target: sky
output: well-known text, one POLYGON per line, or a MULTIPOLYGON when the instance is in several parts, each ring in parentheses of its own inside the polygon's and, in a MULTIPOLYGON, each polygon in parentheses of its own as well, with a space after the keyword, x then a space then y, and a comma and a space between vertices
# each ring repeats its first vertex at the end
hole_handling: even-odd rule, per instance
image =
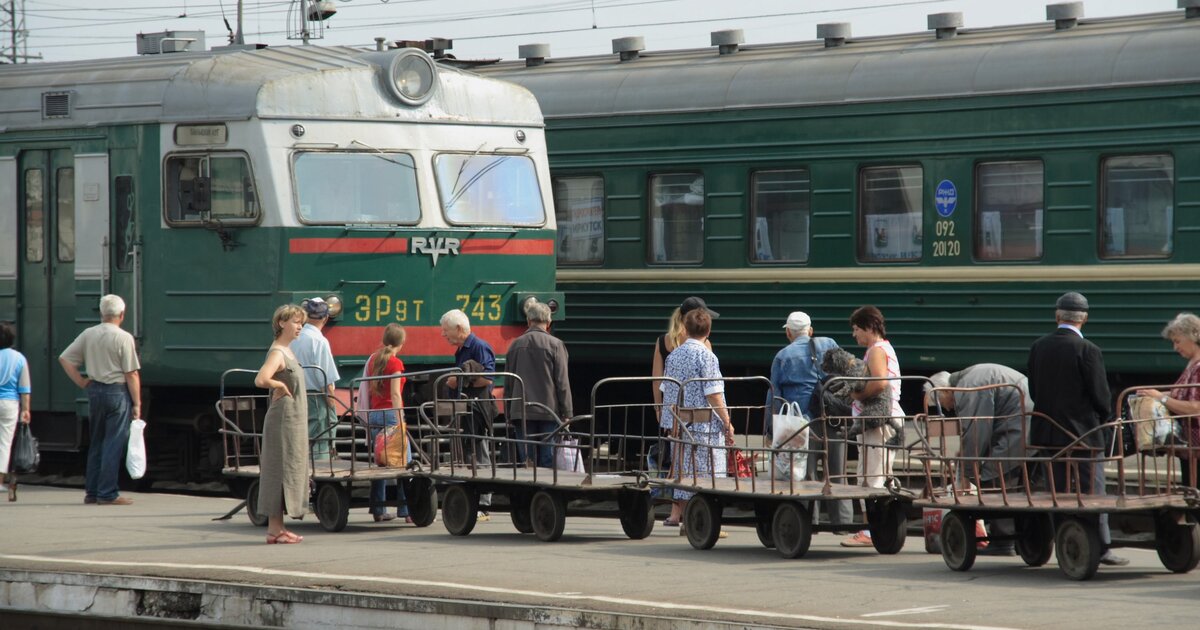
MULTIPOLYGON (((452 53, 460 58, 517 58, 519 44, 549 43, 552 57, 611 54, 611 39, 635 35, 644 35, 648 51, 710 46, 710 31, 743 28, 746 44, 814 40, 817 23, 851 22, 853 36, 871 36, 925 31, 927 14, 956 11, 964 14, 964 28, 1044 22, 1046 0, 740 0, 371 0, 329 0, 338 11, 323 24, 323 38, 311 40, 314 44, 372 46, 377 35, 391 40, 442 37, 454 40, 452 53)), ((204 30, 208 47, 229 42, 223 15, 236 28, 237 0, 14 0, 25 4, 26 52, 45 61, 64 61, 135 55, 137 34, 176 30, 204 30)), ((244 41, 275 46, 301 43, 287 39, 289 31, 297 31, 299 0, 244 0, 244 41)), ((1177 0, 1083 0, 1085 18, 1176 10, 1177 0)))

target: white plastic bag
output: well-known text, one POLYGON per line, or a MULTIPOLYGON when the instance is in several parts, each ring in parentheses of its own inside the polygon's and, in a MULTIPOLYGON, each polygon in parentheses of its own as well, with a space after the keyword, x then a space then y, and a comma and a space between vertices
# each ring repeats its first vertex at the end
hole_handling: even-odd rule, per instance
POLYGON ((585 473, 585 470, 579 448, 579 444, 578 440, 570 438, 563 438, 558 446, 555 450, 555 467, 560 470, 571 472, 585 473))
POLYGON ((136 480, 142 478, 146 472, 147 458, 143 434, 147 422, 140 419, 136 419, 131 422, 129 433, 129 438, 126 459, 126 468, 131 478, 136 480))
MULTIPOLYGON (((772 449, 808 449, 810 432, 807 420, 803 414, 798 403, 791 402, 784 405, 780 412, 772 415, 772 449)), ((776 479, 786 479, 803 480, 807 474, 808 453, 791 453, 784 451, 774 453, 774 475, 776 479)))

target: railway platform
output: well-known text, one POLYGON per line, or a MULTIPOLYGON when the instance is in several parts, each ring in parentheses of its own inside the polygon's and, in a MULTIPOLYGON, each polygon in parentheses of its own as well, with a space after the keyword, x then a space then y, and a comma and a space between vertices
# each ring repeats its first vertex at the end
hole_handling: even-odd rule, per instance
POLYGON ((1020 558, 981 558, 969 576, 947 572, 940 557, 926 553, 916 536, 894 557, 839 547, 841 536, 818 534, 804 560, 781 562, 775 551, 758 546, 753 529, 735 528, 712 550, 697 553, 676 530, 657 527, 646 539, 630 541, 614 518, 570 518, 563 538, 553 546, 517 532, 507 518, 495 516, 477 525, 488 536, 451 537, 437 527, 421 529, 393 522, 374 524, 364 510, 353 511, 343 532, 326 533, 313 515, 287 524, 306 539, 299 545, 265 545, 263 530, 241 515, 227 521, 211 520, 235 507, 236 499, 163 494, 126 494, 136 500, 132 506, 84 506, 80 490, 23 485, 18 503, 0 503, 0 624, 4 628, 217 627, 360 628, 716 628, 771 627, 812 628, 937 627, 941 628, 1122 627, 1154 619, 1157 627, 1192 627, 1200 578, 1164 572, 1152 551, 1130 549, 1131 566, 1103 570, 1088 584, 1063 583, 1055 571, 1023 570, 1020 558))

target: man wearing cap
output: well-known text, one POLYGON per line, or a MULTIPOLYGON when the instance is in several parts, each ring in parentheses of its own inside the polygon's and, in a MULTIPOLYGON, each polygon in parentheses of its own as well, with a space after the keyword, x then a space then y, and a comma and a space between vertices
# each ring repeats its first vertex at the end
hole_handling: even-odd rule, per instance
MULTIPOLYGON (((797 403, 806 415, 815 389, 825 376, 821 366, 821 361, 826 352, 839 347, 835 341, 827 337, 814 337, 810 318, 803 310, 790 313, 783 326, 784 333, 790 343, 779 351, 772 362, 770 379, 775 395, 789 402, 797 403)), ((826 469, 822 475, 817 469, 819 457, 808 457, 808 477, 815 480, 827 474, 845 479, 846 445, 845 440, 835 440, 828 443, 826 469)), ((830 519, 833 524, 851 523, 853 517, 853 506, 849 500, 841 500, 826 503, 831 507, 830 519)), ((825 432, 829 429, 823 426, 813 425, 809 448, 820 449, 824 447, 825 432)), ((769 412, 766 417, 767 433, 771 432, 771 415, 777 411, 772 403, 768 403, 769 412)))
MULTIPOLYGON (((960 455, 964 457, 1011 458, 1025 458, 1025 440, 1034 404, 1028 392, 1028 382, 1024 375, 1006 366, 986 363, 970 366, 956 373, 938 372, 924 386, 931 414, 936 411, 932 393, 937 388, 937 400, 944 412, 954 412, 961 420, 960 455), (939 388, 978 388, 998 385, 1004 386, 977 391, 948 391, 939 388)), ((1002 468, 1004 487, 1010 490, 1021 487, 1022 478, 1019 460, 980 466, 978 474, 968 471, 966 480, 985 488, 999 488, 1002 468)), ((1013 519, 989 519, 990 533, 995 536, 1013 536, 1016 532, 1013 519)), ((991 542, 981 554, 1015 556, 1014 540, 991 542)), ((973 470, 969 463, 965 470, 973 470)))
POLYGON ((340 377, 328 341, 322 332, 329 319, 329 306, 321 297, 314 297, 303 301, 301 305, 308 318, 299 336, 289 345, 299 365, 305 366, 305 380, 308 390, 308 426, 312 455, 317 459, 328 458, 331 452, 329 440, 333 436, 324 432, 335 423, 336 414, 332 403, 337 381, 340 377))
MULTIPOLYGON (((1081 445, 1094 448, 1097 455, 1103 456, 1105 444, 1103 432, 1093 430, 1111 417, 1111 399, 1102 352, 1097 346, 1083 337, 1082 329, 1088 318, 1088 299, 1076 292, 1068 292, 1059 297, 1056 303, 1057 330, 1035 341, 1030 350, 1027 367, 1029 392, 1035 403, 1034 410, 1051 418, 1071 434, 1044 420, 1035 419, 1031 422, 1030 446, 1041 447, 1043 454, 1055 453, 1078 437, 1083 437, 1081 445)), ((1102 462, 1091 465, 1080 464, 1077 482, 1085 493, 1106 494, 1105 481, 1102 462)), ((1075 488, 1068 489, 1067 463, 1059 462, 1051 467, 1055 489, 1059 492, 1074 492, 1075 488)), ((1106 515, 1101 515, 1099 521, 1101 542, 1106 546, 1112 543, 1106 515)), ((1108 565, 1121 565, 1129 563, 1106 549, 1100 563, 1108 565)))

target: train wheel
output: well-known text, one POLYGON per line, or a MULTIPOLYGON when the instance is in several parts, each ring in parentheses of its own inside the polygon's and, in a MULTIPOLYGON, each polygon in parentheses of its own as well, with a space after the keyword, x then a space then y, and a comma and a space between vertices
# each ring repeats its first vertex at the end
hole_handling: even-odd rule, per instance
POLYGON ((1040 567, 1047 563, 1053 554, 1054 548, 1054 530, 1052 521, 1049 515, 1030 515, 1017 518, 1016 523, 1017 538, 1014 545, 1020 556, 1027 565, 1033 567, 1040 567))
POLYGON ((655 525, 653 498, 648 492, 634 491, 623 491, 618 496, 618 505, 620 512, 620 521, 624 532, 630 539, 639 540, 648 537, 652 532, 655 525))
POLYGON ((972 567, 975 561, 977 552, 975 530, 975 519, 950 510, 942 518, 941 533, 940 538, 943 558, 947 566, 953 571, 967 571, 972 567))
POLYGON ((768 549, 775 548, 776 544, 773 538, 772 529, 772 523, 774 516, 772 508, 769 504, 755 504, 756 523, 755 527, 756 533, 761 544, 768 549))
POLYGON ((259 527, 265 527, 268 523, 268 519, 266 515, 261 514, 258 510, 259 480, 255 479, 248 485, 246 493, 246 512, 252 524, 259 527))
POLYGON ((531 502, 527 495, 515 493, 509 497, 510 505, 510 517, 515 529, 520 533, 525 534, 533 533, 534 529, 531 521, 530 506, 531 502))
POLYGON ((1165 568, 1176 573, 1186 573, 1192 571, 1200 562, 1200 529, 1195 522, 1190 520, 1181 525, 1168 515, 1161 515, 1156 520, 1156 547, 1159 558, 1165 568))
POLYGON ((783 558, 793 559, 801 557, 807 552, 811 543, 812 535, 811 517, 807 509, 799 503, 788 501, 779 504, 775 511, 771 527, 771 532, 775 548, 783 558))
POLYGON ((893 555, 899 552, 905 544, 907 533, 907 516, 904 506, 900 501, 888 499, 874 501, 868 510, 868 522, 873 544, 878 553, 886 555, 893 555))
POLYGON ((1094 576, 1098 568, 1101 555, 1101 546, 1097 524, 1080 518, 1064 518, 1058 525, 1055 544, 1056 554, 1060 570, 1070 579, 1078 581, 1087 580, 1094 576))
POLYGON ((717 501, 710 497, 698 493, 693 495, 686 505, 683 517, 683 522, 689 543, 696 549, 704 550, 712 548, 716 543, 720 535, 721 517, 721 507, 717 501))
POLYGON ((461 484, 453 484, 446 489, 442 505, 443 524, 449 533, 456 536, 467 536, 476 525, 478 513, 478 495, 472 490, 461 484))
POLYGON ((426 527, 433 523, 436 517, 438 505, 438 493, 431 480, 419 478, 412 478, 407 481, 405 491, 409 514, 415 526, 420 527, 426 527))
POLYGON ((338 483, 322 483, 318 489, 315 509, 319 522, 326 531, 333 532, 340 532, 346 527, 348 520, 348 514, 350 506, 350 497, 348 488, 338 483))
POLYGON ((530 510, 533 531, 538 538, 545 542, 552 542, 558 540, 562 535, 565 529, 566 511, 565 501, 558 493, 540 489, 532 498, 530 510))

